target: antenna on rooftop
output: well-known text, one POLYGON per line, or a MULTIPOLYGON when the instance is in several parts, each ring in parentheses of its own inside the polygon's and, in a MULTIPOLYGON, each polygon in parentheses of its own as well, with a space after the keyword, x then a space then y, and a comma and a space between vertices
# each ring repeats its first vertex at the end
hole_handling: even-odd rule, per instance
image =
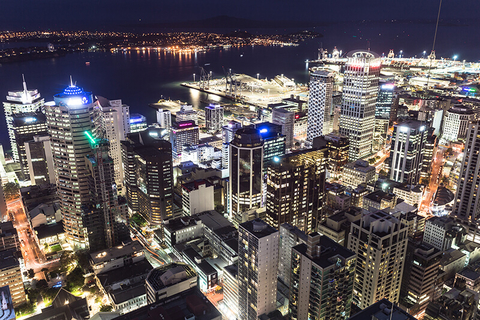
POLYGON ((73 87, 74 86, 71 74, 70 76, 70 86, 73 87))
POLYGON ((22 74, 23 86, 24 92, 26 93, 28 92, 25 79, 24 74, 22 74))

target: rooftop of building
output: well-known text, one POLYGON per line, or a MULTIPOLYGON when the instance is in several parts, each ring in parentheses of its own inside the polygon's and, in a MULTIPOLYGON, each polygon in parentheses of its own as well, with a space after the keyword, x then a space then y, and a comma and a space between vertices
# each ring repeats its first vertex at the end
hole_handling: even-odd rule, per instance
POLYGON ((217 142, 222 142, 222 138, 220 138, 216 136, 210 136, 208 137, 203 137, 200 139, 199 140, 199 144, 208 144, 217 142))
POLYGON ((356 171, 364 172, 365 173, 373 171, 376 171, 375 167, 370 165, 368 162, 369 161, 361 160, 357 160, 354 162, 350 162, 345 165, 344 168, 352 169, 356 171))
POLYGON ((182 230, 190 226, 201 225, 202 223, 200 219, 195 215, 196 216, 184 216, 173 219, 172 219, 165 221, 164 228, 168 230, 171 234, 177 231, 182 230))
POLYGON ((382 201, 391 201, 395 199, 395 195, 391 193, 387 193, 381 190, 377 190, 375 191, 370 193, 365 196, 364 199, 368 199, 368 200, 379 203, 382 201))
POLYGON ((440 265, 445 266, 451 264, 451 263, 463 258, 467 255, 463 253, 460 250, 450 249, 446 251, 445 251, 441 261, 440 265))
POLYGON ((54 217, 56 212, 60 209, 60 203, 58 202, 54 202, 50 204, 46 204, 44 203, 40 204, 28 212, 28 214, 30 218, 31 219, 35 218, 37 215, 42 214, 46 216, 47 217, 54 217))
POLYGON ((464 269, 458 273, 457 274, 464 278, 465 278, 472 281, 476 281, 480 280, 480 273, 470 269, 466 268, 464 269))
POLYGON ((224 271, 228 273, 231 277, 236 278, 237 278, 238 274, 238 265, 236 264, 231 264, 233 265, 229 265, 224 268, 224 271))
MULTIPOLYGON (((337 265, 338 259, 347 260, 355 258, 356 256, 355 252, 349 250, 343 246, 337 243, 333 240, 326 236, 320 236, 319 243, 315 246, 319 246, 318 254, 309 259, 324 270, 331 267, 337 265)), ((307 244, 300 244, 292 248, 296 251, 307 257, 308 246, 307 244)), ((313 233, 308 236, 317 236, 319 233, 313 233)))
POLYGON ((0 237, 6 237, 14 235, 17 235, 17 230, 18 229, 14 228, 13 223, 12 221, 8 221, 0 223, 0 237))
POLYGON ((416 318, 412 316, 405 311, 394 305, 392 311, 392 303, 386 299, 383 299, 371 305, 349 318, 347 320, 416 320, 416 318))
POLYGON ((187 280, 196 276, 195 272, 189 265, 181 263, 171 263, 151 270, 147 277, 146 281, 150 284, 155 291, 158 291, 170 286, 174 285, 179 282, 187 280))
POLYGON ((8 269, 14 267, 19 266, 18 255, 20 254, 21 256, 20 252, 15 249, 10 249, 8 250, 0 251, 0 269, 8 269))
POLYGON ((143 251, 143 248, 139 241, 133 241, 126 244, 113 247, 108 249, 95 252, 90 254, 91 259, 92 259, 94 264, 97 264, 111 261, 120 258, 133 255, 135 253, 143 251))
POLYGON ((183 250, 183 254, 185 254, 189 259, 192 262, 196 265, 198 269, 202 271, 205 275, 209 275, 217 273, 217 271, 205 260, 203 258, 195 249, 189 246, 183 250))
POLYGON ((233 224, 226 218, 221 214, 214 210, 210 211, 206 211, 201 213, 198 213, 196 216, 201 220, 205 227, 216 232, 218 231, 221 234, 220 230, 225 231, 228 227, 230 231, 232 226, 233 228, 233 224))
POLYGON ((200 291, 197 287, 195 287, 169 298, 167 301, 162 301, 158 303, 151 304, 115 318, 115 320, 156 320, 160 319, 167 320, 178 320, 191 319, 194 317, 198 320, 221 320, 222 318, 220 313, 200 291))
POLYGON ((334 77, 334 72, 323 70, 319 69, 321 70, 316 70, 312 72, 311 71, 311 75, 315 76, 326 77, 334 77))
POLYGON ((453 201, 455 197, 455 194, 451 191, 443 186, 439 186, 435 195, 434 202, 436 204, 442 206, 440 205, 445 205, 453 201))
POLYGON ((426 221, 427 224, 432 224, 446 229, 453 225, 455 223, 454 219, 448 216, 444 216, 440 217, 436 216, 433 216, 426 221))
POLYGON ((299 238, 306 242, 308 238, 308 236, 296 226, 293 226, 288 223, 283 223, 280 227, 280 232, 283 228, 284 229, 288 230, 288 232, 293 234, 299 238))
POLYGON ((475 113, 473 109, 467 106, 463 105, 455 105, 446 111, 449 113, 461 114, 468 115, 474 115, 475 113))
POLYGON ((132 264, 127 264, 120 268, 113 269, 103 273, 98 274, 97 277, 103 287, 107 290, 107 287, 126 280, 138 277, 145 275, 145 279, 148 274, 153 268, 146 258, 132 264))
POLYGON ((59 234, 63 234, 64 232, 63 224, 63 220, 62 220, 55 223, 51 224, 40 225, 40 226, 34 228, 34 232, 36 233, 38 240, 43 239, 55 236, 59 234))
POLYGON ((185 191, 190 192, 197 190, 201 187, 199 186, 203 186, 206 188, 213 186, 211 183, 204 179, 200 179, 198 180, 197 180, 185 183, 182 184, 182 187, 185 191))
POLYGON ((386 236, 390 236, 394 232, 399 231, 398 229, 400 226, 400 229, 406 228, 406 226, 400 222, 400 220, 386 212, 382 210, 378 211, 364 214, 360 220, 353 222, 355 224, 359 226, 368 232, 371 232, 377 236, 381 238, 386 236))
POLYGON ((258 147, 264 144, 261 138, 258 130, 252 127, 245 127, 238 129, 235 133, 235 134, 234 138, 231 143, 233 145, 243 147, 241 146, 250 147, 258 147))
POLYGON ((411 185, 404 184, 395 186, 394 185, 394 189, 399 189, 406 192, 422 193, 424 188, 424 186, 422 185, 411 185))
POLYGON ((116 305, 120 304, 132 299, 137 298, 141 296, 146 294, 146 288, 144 283, 142 282, 143 283, 138 283, 133 285, 127 286, 123 286, 120 288, 116 290, 110 292, 109 294, 116 305))
POLYGON ((44 113, 40 112, 40 110, 37 112, 14 114, 13 117, 13 123, 15 127, 28 126, 32 125, 45 124, 46 127, 46 117, 44 113))
POLYGON ((258 238, 262 238, 278 232, 278 230, 271 226, 261 219, 257 218, 258 219, 251 220, 240 224, 240 228, 242 228, 246 230, 251 234, 258 238))

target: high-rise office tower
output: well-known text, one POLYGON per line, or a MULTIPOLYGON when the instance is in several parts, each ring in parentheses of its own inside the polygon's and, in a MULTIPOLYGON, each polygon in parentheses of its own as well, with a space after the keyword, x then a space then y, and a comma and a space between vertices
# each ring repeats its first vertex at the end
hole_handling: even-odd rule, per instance
POLYGON ((109 151, 110 145, 108 140, 100 138, 96 139, 89 135, 89 140, 92 148, 92 152, 87 158, 87 165, 89 172, 90 205, 84 208, 84 224, 87 229, 89 241, 90 249, 93 252, 119 245, 129 240, 129 230, 127 224, 127 212, 122 210, 120 204, 115 182, 115 165, 113 160, 109 155, 109 151))
POLYGON ((241 222, 241 213, 260 206, 262 199, 263 167, 263 142, 257 129, 251 127, 243 128, 237 130, 233 139, 229 146, 229 180, 231 219, 238 223, 241 222))
POLYGON ((342 172, 344 167, 348 162, 348 158, 349 142, 347 137, 335 133, 331 133, 322 137, 318 137, 314 139, 312 144, 314 148, 321 148, 324 146, 326 146, 328 150, 328 163, 327 165, 330 176, 335 178, 339 178, 342 172))
POLYGON ((316 224, 321 220, 321 214, 325 199, 325 183, 326 167, 328 159, 327 148, 316 150, 310 150, 287 155, 283 157, 276 157, 269 165, 267 171, 267 191, 266 204, 267 222, 272 226, 278 229, 282 223, 287 223, 298 228, 305 233, 309 233, 316 230, 316 224))
POLYGON ((283 156, 286 151, 286 137, 282 133, 282 127, 279 125, 267 122, 256 124, 253 126, 257 129, 260 136, 263 141, 263 172, 265 175, 269 163, 276 157, 283 156))
POLYGON ((341 113, 339 126, 341 134, 349 137, 349 161, 353 161, 367 156, 372 153, 373 134, 375 123, 375 107, 377 99, 379 77, 381 62, 377 54, 369 51, 355 51, 349 54, 348 60, 345 66, 341 113))
POLYGON ((242 128, 242 124, 239 122, 232 120, 227 125, 222 127, 222 168, 224 169, 228 169, 229 157, 229 145, 232 140, 233 140, 235 133, 238 129, 242 128))
POLYGON ((308 117, 307 140, 311 142, 314 138, 328 134, 333 130, 333 99, 332 101, 334 78, 334 74, 327 71, 319 70, 311 73, 310 76, 310 82, 308 106, 308 117))
POLYGON ((20 159, 16 143, 14 131, 13 116, 16 114, 29 113, 41 111, 44 105, 44 99, 42 99, 38 90, 28 90, 26 84, 25 79, 23 79, 23 90, 19 91, 9 91, 5 102, 3 103, 7 127, 8 133, 10 140, 14 161, 19 163, 20 159))
POLYGON ((86 160, 91 151, 89 140, 85 132, 89 132, 95 138, 97 130, 92 120, 96 118, 94 109, 97 107, 93 100, 93 95, 72 84, 54 96, 54 103, 46 104, 45 107, 48 129, 51 139, 52 151, 56 176, 57 191, 67 240, 76 248, 88 248, 88 234, 83 222, 83 206, 90 204, 89 187, 89 173, 87 167, 86 160))
POLYGON ((277 280, 278 252, 279 235, 278 231, 260 219, 256 219, 240 224, 238 240, 239 248, 238 278, 239 288, 239 315, 240 319, 251 320, 256 320, 260 315, 269 313, 276 310, 277 280))
POLYGON ((352 222, 348 242, 347 248, 357 254, 357 259, 356 270, 353 294, 354 294, 353 301, 359 308, 363 309, 384 298, 396 303, 398 302, 401 282, 405 264, 405 255, 408 237, 408 226, 404 225, 402 222, 388 213, 381 211, 365 214, 360 220, 352 222))
POLYGON ((199 139, 199 128, 196 124, 194 120, 186 120, 188 121, 177 122, 173 123, 170 137, 170 141, 174 158, 180 162, 182 153, 183 146, 188 145, 198 145, 199 139))
POLYGON ((292 249, 292 274, 289 307, 291 319, 349 319, 351 309, 353 286, 355 275, 356 254, 327 237, 316 232, 308 235, 307 244, 299 244, 292 249))
POLYGON ((17 153, 20 163, 22 171, 25 177, 25 180, 29 180, 29 173, 26 150, 25 149, 25 142, 32 140, 34 136, 41 135, 39 136, 47 135, 48 133, 45 114, 39 110, 37 112, 27 113, 18 113, 13 115, 13 128, 16 144, 17 153))
POLYGON ((34 136, 33 140, 25 142, 25 150, 30 180, 32 185, 45 184, 56 184, 55 175, 54 162, 53 158, 51 141, 50 140, 50 136, 45 135, 43 136, 34 136))
POLYGON ((157 117, 157 122, 160 126, 162 128, 167 130, 171 130, 170 129, 172 125, 171 115, 171 111, 170 110, 158 109, 156 113, 157 117))
POLYGON ((115 183, 118 191, 123 193, 123 182, 124 178, 122 164, 121 141, 125 140, 127 134, 130 133, 130 114, 128 105, 122 104, 122 100, 108 100, 102 97, 97 97, 101 107, 105 136, 109 143, 108 153, 113 160, 114 167, 115 183))
POLYGON ((285 108, 274 108, 272 112, 272 123, 278 125, 282 125, 282 133, 285 137, 285 142, 287 150, 293 148, 293 142, 295 122, 295 112, 290 111, 285 108))
POLYGON ((211 132, 215 132, 220 131, 223 125, 224 113, 224 108, 221 106, 217 104, 210 104, 209 106, 205 107, 205 125, 208 131, 211 132))
POLYGON ((469 126, 466 139, 464 155, 458 181, 457 191, 454 202, 454 207, 451 214, 464 221, 478 222, 480 215, 479 211, 480 205, 480 198, 478 195, 480 180, 480 160, 478 151, 480 147, 480 122, 472 122, 469 126))
POLYGON ((376 103, 375 114, 376 117, 380 117, 386 119, 390 119, 390 114, 393 101, 393 94, 395 87, 394 83, 384 82, 386 81, 380 81, 379 89, 376 103))
POLYGON ((390 165, 390 179, 394 181, 411 185, 415 185, 419 183, 423 162, 423 155, 428 134, 426 125, 419 121, 413 120, 409 120, 394 126, 392 141, 392 147, 388 161, 390 165))
POLYGON ((400 303, 410 314, 415 316, 421 314, 427 307, 428 303, 434 299, 435 283, 439 273, 439 268, 443 253, 439 250, 428 244, 414 241, 410 238, 408 245, 400 296, 400 303))
POLYGON ((127 203, 131 212, 138 213, 142 215, 150 224, 159 225, 165 221, 173 217, 173 175, 172 152, 171 144, 167 141, 159 139, 159 131, 163 129, 149 128, 144 131, 127 135, 126 141, 122 141, 122 152, 125 181, 127 203))

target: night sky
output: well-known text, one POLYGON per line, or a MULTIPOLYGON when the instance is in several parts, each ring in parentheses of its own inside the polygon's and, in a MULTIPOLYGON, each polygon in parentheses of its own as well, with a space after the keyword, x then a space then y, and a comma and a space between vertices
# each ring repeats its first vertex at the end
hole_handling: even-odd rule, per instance
MULTIPOLYGON (((0 30, 45 29, 107 28, 134 23, 148 23, 204 19, 221 15, 260 20, 286 20, 320 22, 394 19, 423 19, 432 20, 436 19, 439 0, 405 0, 401 1, 387 0, 328 0, 279 0, 273 1, 253 0, 101 0, 0 0, 0 30)), ((443 0, 441 19, 458 19, 470 23, 478 23, 478 12, 480 12, 480 0, 443 0)))

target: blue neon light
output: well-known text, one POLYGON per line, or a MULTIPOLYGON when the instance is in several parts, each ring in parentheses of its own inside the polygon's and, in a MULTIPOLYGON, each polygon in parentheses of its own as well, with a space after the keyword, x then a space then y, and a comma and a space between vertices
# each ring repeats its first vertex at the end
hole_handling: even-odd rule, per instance
POLYGON ((68 95, 80 95, 84 94, 84 90, 76 86, 68 86, 68 87, 64 89, 63 94, 68 95))
POLYGON ((264 129, 260 129, 259 132, 259 133, 263 134, 261 133, 267 133, 268 131, 268 129, 266 128, 262 128, 264 129))

